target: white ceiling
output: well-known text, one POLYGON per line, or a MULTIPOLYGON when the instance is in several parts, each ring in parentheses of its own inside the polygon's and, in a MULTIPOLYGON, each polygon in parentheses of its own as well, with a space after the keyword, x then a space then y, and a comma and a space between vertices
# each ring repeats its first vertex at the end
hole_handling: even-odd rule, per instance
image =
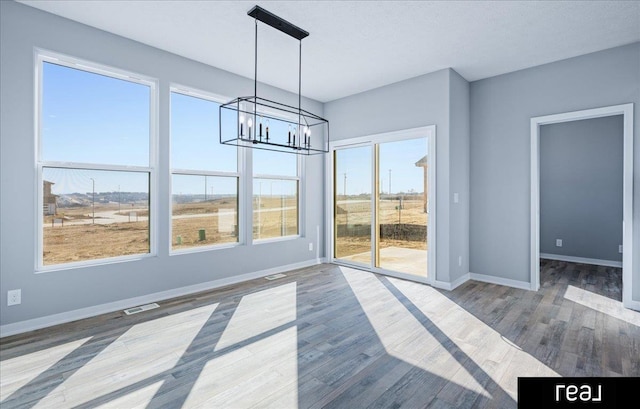
MULTIPOLYGON (((310 36, 302 40, 302 93, 306 96, 325 102, 412 77, 450 67, 471 81, 617 46, 640 41, 640 1, 261 1, 84 0, 22 1, 22 3, 192 59, 254 79, 254 21, 246 12, 257 4, 309 32, 310 36)), ((298 93, 298 41, 259 22, 258 49, 258 80, 298 93)))

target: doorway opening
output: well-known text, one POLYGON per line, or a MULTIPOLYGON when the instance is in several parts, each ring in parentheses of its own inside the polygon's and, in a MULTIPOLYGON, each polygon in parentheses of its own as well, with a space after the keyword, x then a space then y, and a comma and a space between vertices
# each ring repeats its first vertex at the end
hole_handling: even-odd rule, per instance
MULTIPOLYGON (((623 305, 628 308, 640 309, 640 302, 632 300, 632 286, 633 247, 632 243, 633 233, 632 216, 633 200, 632 190, 633 170, 633 104, 620 105, 537 117, 531 119, 531 262, 531 289, 537 291, 540 286, 540 273, 541 235, 546 232, 541 233, 540 224, 540 214, 541 204, 540 189, 541 145, 540 141, 541 129, 544 125, 559 124, 590 119, 617 116, 621 115, 623 123, 622 186, 622 277, 623 284, 622 297, 623 305)), ((555 245, 559 247, 563 245, 562 239, 558 238, 555 245)), ((585 261, 577 257, 575 261, 585 261)))

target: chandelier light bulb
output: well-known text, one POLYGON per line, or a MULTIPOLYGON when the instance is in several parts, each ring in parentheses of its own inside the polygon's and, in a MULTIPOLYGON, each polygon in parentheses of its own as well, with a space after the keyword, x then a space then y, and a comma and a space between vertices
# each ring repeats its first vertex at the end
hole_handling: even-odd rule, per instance
POLYGON ((265 128, 266 134, 266 139, 268 142, 269 138, 269 119, 267 119, 266 122, 266 130, 265 128))

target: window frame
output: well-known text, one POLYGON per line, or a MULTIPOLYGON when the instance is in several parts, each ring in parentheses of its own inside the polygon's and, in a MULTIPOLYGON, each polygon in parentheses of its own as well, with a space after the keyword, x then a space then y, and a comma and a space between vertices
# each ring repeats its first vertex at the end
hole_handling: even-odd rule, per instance
POLYGON ((35 263, 35 272, 40 273, 101 265, 142 259, 157 256, 158 204, 158 113, 159 109, 158 94, 158 80, 154 78, 47 50, 35 48, 34 53, 35 68, 34 89, 34 100, 35 104, 34 113, 34 131, 35 141, 34 158, 36 174, 35 193, 37 206, 34 212, 36 219, 35 226, 36 230, 35 263), (49 63, 138 84, 149 87, 149 154, 148 166, 111 165, 103 163, 82 162, 48 161, 42 160, 42 134, 43 72, 45 63, 49 63), (52 168, 125 172, 136 172, 148 174, 149 190, 148 194, 149 206, 149 253, 144 253, 46 265, 44 263, 44 223, 42 212, 44 200, 43 193, 43 168, 52 168))
POLYGON ((271 174, 258 174, 253 172, 253 167, 251 170, 251 192, 249 196, 251 199, 250 211, 251 227, 251 231, 246 233, 250 236, 252 243, 257 245, 298 239, 304 237, 304 229, 302 221, 305 220, 304 213, 304 203, 302 199, 305 195, 304 171, 305 169, 305 155, 290 153, 274 152, 278 154, 292 154, 296 156, 296 176, 290 176, 271 174), (297 234, 291 235, 257 239, 253 238, 253 183, 254 179, 290 180, 297 181, 297 196, 296 200, 297 210, 297 234))
MULTIPOLYGON (((230 99, 221 95, 204 91, 187 86, 172 83, 169 87, 169 113, 168 117, 169 129, 169 167, 168 171, 169 177, 169 213, 168 217, 169 223, 168 251, 170 256, 232 248, 245 244, 246 240, 246 224, 244 207, 246 201, 243 194, 245 190, 246 177, 243 177, 245 166, 245 158, 240 148, 236 147, 237 163, 236 172, 185 169, 173 168, 172 154, 173 136, 171 133, 171 121, 172 117, 171 94, 176 93, 185 96, 197 98, 219 104, 223 104, 230 99), (200 246, 194 246, 182 249, 173 249, 173 175, 194 176, 235 177, 237 180, 237 208, 238 230, 238 240, 234 243, 226 243, 212 244, 200 246)), ((214 141, 218 140, 215 134, 211 134, 214 141)))

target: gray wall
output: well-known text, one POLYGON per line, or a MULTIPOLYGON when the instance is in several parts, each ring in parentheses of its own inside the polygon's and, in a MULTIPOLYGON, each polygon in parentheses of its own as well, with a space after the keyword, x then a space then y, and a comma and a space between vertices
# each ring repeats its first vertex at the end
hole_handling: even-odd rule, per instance
MULTIPOLYGON (((220 250, 169 256, 169 87, 171 82, 230 97, 251 94, 253 87, 252 80, 201 64, 13 2, 1 1, 0 6, 0 99, 2 107, 0 122, 1 195, 0 278, 0 324, 4 325, 126 299, 315 259, 317 245, 323 253, 323 234, 316 243, 316 225, 324 232, 323 207, 323 179, 324 165, 322 156, 310 157, 306 164, 307 183, 305 221, 307 236, 300 239, 220 250), (158 256, 135 261, 34 274, 34 257, 36 253, 36 219, 43 211, 36 209, 37 198, 34 187, 36 179, 34 121, 34 46, 159 79, 159 197, 158 256), (22 305, 6 307, 6 290, 22 288, 22 305), (314 251, 307 250, 310 242, 314 242, 314 251)), ((297 104, 297 95, 261 85, 262 96, 291 104, 297 104)), ((302 107, 323 116, 323 104, 305 99, 302 107)), ((212 142, 218 140, 212 133, 212 142)))
POLYGON ((450 281, 454 282, 469 272, 469 243, 470 181, 470 105, 469 83, 453 69, 451 73, 449 106, 450 118, 450 169, 451 197, 457 192, 459 199, 456 204, 451 198, 450 222, 451 233, 450 274, 450 281))
POLYGON ((468 83, 452 69, 445 69, 326 103, 324 116, 331 122, 331 140, 339 140, 436 124, 437 188, 436 216, 437 220, 437 271, 436 280, 450 282, 468 272, 467 264, 468 256, 468 189, 469 177, 468 168, 469 120, 468 83), (454 187, 460 195, 460 205, 452 209, 452 196, 454 187), (458 266, 458 256, 463 258, 463 266, 458 266), (452 217, 451 212, 456 212, 456 218, 452 217))
MULTIPOLYGON (((640 68, 640 43, 628 45, 507 74, 471 83, 471 196, 470 229, 471 251, 470 268, 471 272, 529 282, 530 269, 530 118, 538 116, 634 102, 634 215, 634 253, 640 255, 640 190, 640 68)), ((640 257, 635 257, 633 271, 634 277, 633 300, 640 300, 640 257)))
POLYGON ((544 125, 540 128, 540 252, 544 253, 612 261, 623 261, 617 247, 622 244, 623 196, 623 115, 544 125), (556 239, 563 239, 562 247, 556 247, 556 239))

